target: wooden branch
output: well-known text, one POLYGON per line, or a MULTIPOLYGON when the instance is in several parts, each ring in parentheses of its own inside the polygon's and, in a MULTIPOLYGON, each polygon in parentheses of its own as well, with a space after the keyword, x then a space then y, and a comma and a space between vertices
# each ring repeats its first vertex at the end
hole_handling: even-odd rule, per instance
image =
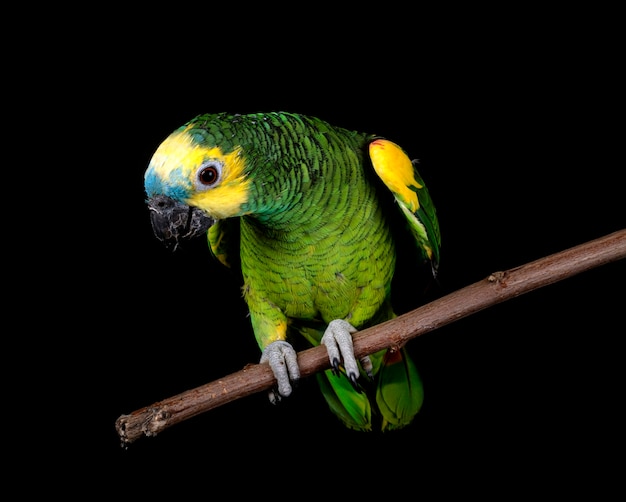
MULTIPOLYGON (((394 319, 357 333, 353 336, 355 357, 359 358, 385 348, 401 347, 409 340, 504 301, 602 265, 626 258, 626 229, 506 271, 493 273, 485 279, 463 288, 394 319)), ((249 364, 241 370, 228 376, 119 417, 116 421, 115 426, 124 446, 143 436, 153 436, 170 427, 185 420, 240 398, 271 388, 275 382, 273 374, 268 364, 249 364)), ((299 352, 298 359, 302 378, 330 367, 325 348, 320 346, 299 352)))

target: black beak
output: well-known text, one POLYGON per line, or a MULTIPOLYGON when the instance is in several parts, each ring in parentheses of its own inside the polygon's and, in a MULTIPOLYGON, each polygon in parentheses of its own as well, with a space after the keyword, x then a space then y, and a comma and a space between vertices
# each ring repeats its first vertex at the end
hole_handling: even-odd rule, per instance
POLYGON ((153 230, 156 237, 165 244, 166 248, 174 251, 182 241, 191 239, 200 235, 205 235, 207 230, 216 222, 199 209, 178 202, 164 195, 158 195, 150 198, 147 202, 150 212, 150 217, 153 230))

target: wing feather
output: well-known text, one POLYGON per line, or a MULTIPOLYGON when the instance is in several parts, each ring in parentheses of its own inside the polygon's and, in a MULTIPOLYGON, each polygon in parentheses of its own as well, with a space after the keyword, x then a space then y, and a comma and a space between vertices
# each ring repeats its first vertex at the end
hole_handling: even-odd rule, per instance
POLYGON ((369 145, 369 155, 375 171, 382 181, 393 194, 408 223, 409 228, 424 258, 432 264, 433 274, 436 274, 439 262, 440 238, 440 231, 435 208, 427 188, 417 169, 418 160, 411 161, 403 149, 396 144, 388 140, 379 138, 372 141, 369 145))
POLYGON ((217 220, 215 224, 208 229, 207 236, 210 249, 213 256, 225 266, 234 270, 238 269, 240 260, 239 247, 240 242, 239 223, 239 218, 228 218, 230 219, 217 220))

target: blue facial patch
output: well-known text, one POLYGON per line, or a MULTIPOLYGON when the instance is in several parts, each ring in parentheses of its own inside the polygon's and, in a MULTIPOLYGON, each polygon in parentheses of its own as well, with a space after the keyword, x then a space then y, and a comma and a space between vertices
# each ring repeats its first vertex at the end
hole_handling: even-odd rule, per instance
POLYGON ((146 171, 144 182, 146 194, 150 197, 157 195, 165 195, 175 200, 182 202, 189 198, 192 188, 191 184, 187 176, 183 173, 183 169, 179 167, 169 172, 168 180, 163 180, 155 171, 152 167, 146 171))

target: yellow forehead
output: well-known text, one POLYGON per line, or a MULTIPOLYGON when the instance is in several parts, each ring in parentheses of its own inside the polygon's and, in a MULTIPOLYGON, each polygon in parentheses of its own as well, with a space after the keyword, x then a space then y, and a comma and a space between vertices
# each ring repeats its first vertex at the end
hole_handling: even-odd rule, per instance
POLYGON ((194 171, 205 161, 211 158, 220 159, 224 158, 223 153, 219 147, 207 148, 194 142, 193 138, 184 130, 173 134, 163 141, 154 154, 151 160, 151 166, 159 176, 163 176, 175 169, 181 169, 186 173, 194 171))

